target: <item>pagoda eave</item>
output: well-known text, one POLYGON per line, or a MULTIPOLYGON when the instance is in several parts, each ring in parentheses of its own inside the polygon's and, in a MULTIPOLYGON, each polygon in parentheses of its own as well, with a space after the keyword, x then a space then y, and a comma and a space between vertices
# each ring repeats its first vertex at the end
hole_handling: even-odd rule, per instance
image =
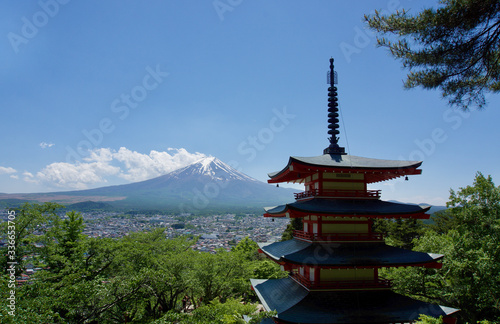
POLYGON ((304 323, 315 324, 338 323, 400 323, 416 321, 421 314, 437 317, 442 316, 446 317, 458 311, 457 309, 432 304, 420 301, 386 290, 336 291, 309 291, 291 278, 264 280, 252 279, 251 285, 267 311, 277 310, 278 315, 273 319, 278 323, 304 323))
POLYGON ((300 266, 314 266, 319 269, 371 269, 394 268, 420 267, 430 269, 442 269, 442 262, 443 257, 427 262, 415 263, 384 264, 382 265, 357 265, 353 267, 352 265, 323 265, 300 263, 287 260, 283 258, 278 259, 274 259, 271 255, 260 249, 259 248, 259 252, 265 255, 277 264, 283 267, 283 271, 291 271, 296 268, 300 266))
POLYGON ((308 169, 303 171, 293 171, 287 170, 283 172, 283 174, 278 177, 266 180, 269 184, 278 183, 303 183, 307 177, 315 173, 322 172, 347 173, 361 173, 365 174, 367 184, 386 181, 409 175, 420 175, 423 171, 419 169, 408 169, 404 170, 396 169, 392 169, 384 171, 380 171, 379 169, 357 169, 351 168, 347 169, 335 168, 316 168, 312 169, 308 169))
MULTIPOLYGON (((442 267, 441 258, 439 259, 423 263, 407 263, 395 264, 373 265, 356 265, 354 269, 370 269, 393 268, 421 267, 423 268, 434 269, 441 269, 442 267)), ((352 265, 349 266, 345 265, 327 265, 329 266, 289 262, 284 259, 276 260, 272 260, 283 267, 285 271, 290 271, 298 266, 309 266, 313 265, 317 268, 322 269, 353 269, 352 265)), ((271 257, 264 252, 263 252, 266 256, 271 257)))
MULTIPOLYGON (((421 219, 425 220, 430 218, 429 214, 422 213, 414 214, 361 214, 357 213, 349 214, 336 214, 324 212, 315 212, 314 215, 325 215, 338 217, 342 218, 363 217, 374 219, 398 218, 405 219, 421 219)), ((286 210, 286 211, 278 213, 264 213, 263 216, 270 218, 302 218, 306 216, 311 215, 311 212, 307 212, 290 209, 286 210)))
POLYGON ((265 208, 264 217, 276 217, 299 218, 305 217, 311 215, 315 215, 339 217, 355 217, 378 218, 400 218, 429 219, 430 215, 425 213, 430 209, 430 206, 424 207, 413 205, 389 202, 374 199, 369 200, 336 199, 312 198, 311 199, 301 200, 287 204, 278 206, 265 208))
POLYGON ((312 243, 294 239, 287 241, 277 242, 270 244, 260 243, 259 247, 262 252, 271 259, 287 268, 295 266, 310 266, 328 269, 357 268, 375 268, 420 266, 428 268, 440 268, 443 255, 412 251, 386 245, 385 243, 362 243, 358 242, 342 243, 312 243))
POLYGON ((327 154, 323 156, 307 158, 290 157, 288 164, 283 170, 269 174, 268 183, 278 183, 285 182, 300 183, 304 182, 307 177, 315 173, 361 173, 365 174, 366 183, 372 183, 389 180, 400 177, 410 175, 417 175, 422 173, 422 169, 418 169, 422 162, 420 161, 400 161, 371 159, 347 155, 339 157, 327 154))

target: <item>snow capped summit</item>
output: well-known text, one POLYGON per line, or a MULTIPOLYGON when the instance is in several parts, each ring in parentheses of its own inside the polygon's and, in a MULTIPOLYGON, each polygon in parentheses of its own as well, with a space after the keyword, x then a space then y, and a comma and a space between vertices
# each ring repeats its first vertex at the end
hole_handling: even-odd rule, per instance
POLYGON ((210 164, 215 163, 213 162, 217 159, 214 157, 205 157, 207 158, 203 158, 196 162, 194 163, 201 163, 203 167, 203 172, 210 170, 210 164))
POLYGON ((175 175, 180 177, 188 175, 200 175, 209 177, 214 180, 223 181, 236 180, 251 181, 259 181, 242 173, 225 163, 218 159, 214 157, 205 157, 185 167, 178 170, 172 172, 171 175, 175 175))

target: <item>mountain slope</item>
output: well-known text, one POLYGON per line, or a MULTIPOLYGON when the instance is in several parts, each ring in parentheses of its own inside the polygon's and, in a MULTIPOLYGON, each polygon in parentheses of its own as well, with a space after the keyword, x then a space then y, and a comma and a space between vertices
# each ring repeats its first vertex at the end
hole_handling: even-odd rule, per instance
MULTIPOLYGON (((260 208, 293 201, 293 192, 298 191, 293 189, 278 188, 252 178, 238 171, 214 157, 209 157, 200 160, 190 165, 159 177, 135 183, 86 190, 41 194, 34 194, 24 195, 23 200, 54 201, 64 203, 71 203, 87 201, 104 201, 118 208, 149 209, 167 209, 178 212, 188 212, 197 213, 207 210, 235 208, 242 210, 252 208, 260 208)), ((15 198, 20 198, 18 194, 15 198)))
POLYGON ((234 169, 216 158, 211 157, 203 159, 183 168, 153 179, 126 185, 90 190, 89 194, 104 194, 108 191, 112 191, 114 195, 127 196, 125 200, 117 202, 115 204, 134 207, 145 204, 153 208, 175 207, 182 212, 196 212, 206 208, 235 207, 246 208, 277 204, 294 199, 292 193, 296 190, 277 188, 252 178, 234 169))

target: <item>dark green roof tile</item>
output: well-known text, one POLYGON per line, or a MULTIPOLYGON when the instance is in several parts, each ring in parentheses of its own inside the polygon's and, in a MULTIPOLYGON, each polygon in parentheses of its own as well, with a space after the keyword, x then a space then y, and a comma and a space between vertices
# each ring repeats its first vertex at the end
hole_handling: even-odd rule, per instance
POLYGON ((261 250, 276 261, 285 261, 296 264, 318 265, 329 266, 367 267, 380 266, 398 266, 431 263, 443 258, 443 255, 412 251, 400 248, 389 246, 382 242, 380 243, 310 243, 295 239, 280 242, 276 242, 268 245, 260 245, 261 250))
POLYGON ((292 162, 296 162, 314 166, 328 167, 349 168, 374 169, 386 169, 419 167, 422 163, 422 161, 412 161, 390 160, 368 158, 350 155, 330 154, 319 155, 321 156, 307 157, 290 157, 288 164, 283 170, 267 174, 272 178, 286 170, 292 162))
POLYGON ((403 214, 408 214, 421 213, 427 211, 431 207, 422 207, 418 205, 389 202, 376 199, 340 199, 318 198, 312 198, 314 199, 296 201, 288 204, 274 207, 265 208, 266 213, 271 214, 279 214, 285 212, 289 209, 306 212, 315 213, 327 213, 333 216, 336 214, 344 214, 361 215, 365 214, 376 215, 403 214))
POLYGON ((389 290, 343 291, 308 292, 289 277, 285 279, 261 280, 253 280, 252 284, 259 298, 267 310, 274 310, 278 312, 277 318, 292 323, 324 324, 329 323, 383 323, 416 321, 421 314, 437 317, 449 315, 457 311, 457 309, 431 304, 400 295, 389 290))

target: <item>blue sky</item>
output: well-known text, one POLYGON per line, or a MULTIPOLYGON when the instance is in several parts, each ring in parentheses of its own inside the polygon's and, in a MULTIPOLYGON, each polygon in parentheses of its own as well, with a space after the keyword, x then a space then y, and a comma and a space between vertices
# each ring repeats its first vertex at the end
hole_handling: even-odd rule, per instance
POLYGON ((363 15, 378 10, 389 12, 404 8, 414 12, 435 5, 436 1, 385 0, 331 1, 250 1, 246 0, 172 1, 95 1, 42 0, 4 2, 0 12, 1 58, 0 113, 0 192, 13 193, 58 191, 91 188, 143 180, 161 175, 205 156, 214 156, 259 180, 267 181, 267 174, 285 167, 289 156, 317 156, 327 145, 327 93, 326 74, 331 56, 339 75, 339 101, 342 119, 340 144, 352 155, 384 159, 423 160, 423 174, 406 181, 392 181, 372 185, 373 189, 382 189, 382 198, 418 203, 445 204, 451 188, 456 189, 471 184, 477 170, 499 180, 499 96, 490 95, 486 109, 464 113, 449 107, 438 91, 404 90, 402 83, 407 72, 384 49, 375 47, 376 39, 363 23, 363 15))

